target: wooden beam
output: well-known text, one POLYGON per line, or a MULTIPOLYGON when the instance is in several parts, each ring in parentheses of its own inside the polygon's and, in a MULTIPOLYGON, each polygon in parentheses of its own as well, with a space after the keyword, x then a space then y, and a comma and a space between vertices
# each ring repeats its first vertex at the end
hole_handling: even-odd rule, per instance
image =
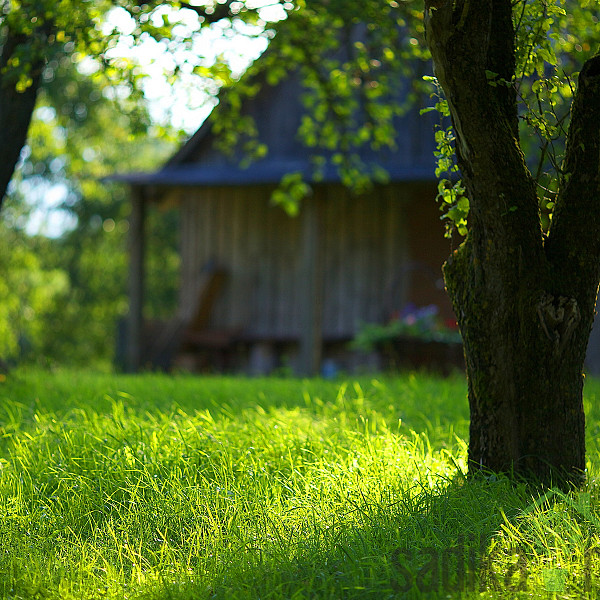
POLYGON ((301 212, 302 226, 302 279, 299 292, 301 304, 301 320, 299 374, 309 376, 318 375, 322 356, 323 284, 319 229, 320 225, 319 203, 317 196, 303 200, 301 212))
POLYGON ((127 326, 127 355, 126 368, 128 372, 135 372, 141 367, 142 357, 142 338, 145 270, 145 218, 146 208, 144 188, 133 188, 131 200, 132 207, 129 222, 129 255, 130 259, 129 272, 129 310, 127 326))

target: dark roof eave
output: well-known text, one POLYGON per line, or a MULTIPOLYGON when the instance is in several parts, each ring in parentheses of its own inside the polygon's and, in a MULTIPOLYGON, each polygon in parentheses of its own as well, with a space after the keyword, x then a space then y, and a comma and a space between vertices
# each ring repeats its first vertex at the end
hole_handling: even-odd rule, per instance
MULTIPOLYGON (((133 186, 188 187, 215 186, 276 185, 280 183, 283 176, 289 173, 301 173, 308 182, 336 183, 340 182, 339 174, 333 169, 326 171, 321 178, 316 179, 310 169, 302 164, 288 163, 284 165, 269 165, 269 168, 252 168, 242 169, 238 167, 223 166, 198 168, 197 164, 184 167, 166 167, 159 171, 151 173, 143 173, 119 174, 106 178, 110 181, 123 182, 133 186)), ((431 168, 417 167, 387 167, 389 182, 436 181, 431 168)))

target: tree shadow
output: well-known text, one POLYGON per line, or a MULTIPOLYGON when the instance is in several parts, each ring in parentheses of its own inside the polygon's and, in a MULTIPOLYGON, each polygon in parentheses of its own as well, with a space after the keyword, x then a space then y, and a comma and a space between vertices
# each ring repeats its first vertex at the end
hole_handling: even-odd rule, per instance
MULTIPOLYGON (((252 598, 307 598, 374 599, 479 597, 480 592, 497 590, 524 591, 527 587, 525 567, 518 560, 508 572, 495 572, 490 543, 503 524, 531 504, 531 492, 505 479, 457 477, 433 492, 422 489, 392 503, 372 502, 364 495, 360 504, 357 498, 348 499, 354 513, 353 525, 344 525, 343 520, 317 529, 307 524, 303 535, 280 528, 280 534, 240 552, 238 564, 230 564, 206 597, 213 599, 252 598), (297 541, 286 546, 283 539, 297 541)), ((184 597, 174 593, 172 597, 178 600, 184 597)))

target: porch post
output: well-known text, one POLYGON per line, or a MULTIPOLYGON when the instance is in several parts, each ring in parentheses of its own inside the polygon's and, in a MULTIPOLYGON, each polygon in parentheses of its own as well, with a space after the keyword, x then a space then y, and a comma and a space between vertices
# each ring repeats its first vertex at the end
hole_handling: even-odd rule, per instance
POLYGON ((127 322, 127 342, 126 367, 128 372, 135 372, 140 368, 142 359, 142 338, 145 270, 144 266, 145 250, 145 215, 146 209, 144 195, 144 189, 140 187, 133 187, 131 201, 132 206, 129 221, 129 255, 130 259, 129 272, 129 310, 127 322))
POLYGON ((301 208, 302 230, 302 287, 300 291, 301 313, 300 351, 299 370, 301 375, 312 376, 318 374, 322 355, 322 323, 323 301, 323 283, 322 278, 319 226, 319 206, 317 197, 303 199, 301 208))

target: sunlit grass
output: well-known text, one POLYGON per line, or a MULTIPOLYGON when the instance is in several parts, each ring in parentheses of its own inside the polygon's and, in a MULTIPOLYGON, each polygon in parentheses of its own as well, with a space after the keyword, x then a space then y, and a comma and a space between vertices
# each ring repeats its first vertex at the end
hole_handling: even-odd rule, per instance
POLYGON ((2 598, 153 598, 192 599, 272 598, 531 597, 595 597, 598 589, 600 545, 598 513, 598 383, 587 385, 589 484, 585 491, 537 499, 524 487, 494 478, 466 482, 464 476, 468 432, 466 386, 460 376, 446 380, 417 375, 343 382, 142 376, 117 377, 26 371, 11 375, 0 386, 0 588, 2 598))

